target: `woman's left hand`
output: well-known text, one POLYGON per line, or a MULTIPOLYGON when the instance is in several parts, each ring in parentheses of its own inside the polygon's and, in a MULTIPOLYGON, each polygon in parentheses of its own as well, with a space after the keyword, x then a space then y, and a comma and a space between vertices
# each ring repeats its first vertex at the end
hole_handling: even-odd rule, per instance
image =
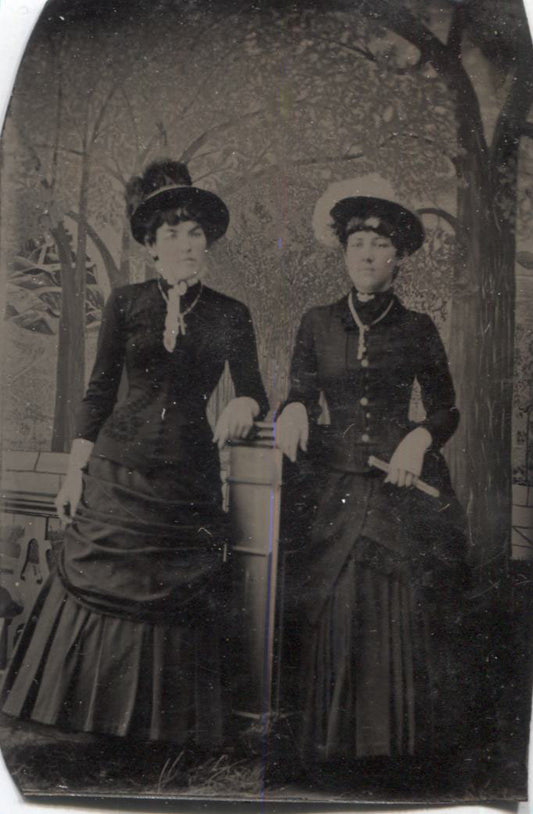
POLYGON ((432 438, 428 430, 423 427, 418 427, 410 432, 398 445, 390 461, 388 474, 384 481, 402 487, 409 487, 413 485, 421 474, 425 453, 432 443, 432 438))
POLYGON ((218 448, 222 449, 226 442, 231 439, 242 438, 246 437, 253 425, 254 419, 259 413, 259 406, 255 399, 248 397, 237 397, 230 401, 223 410, 216 424, 213 438, 213 442, 218 444, 218 448))

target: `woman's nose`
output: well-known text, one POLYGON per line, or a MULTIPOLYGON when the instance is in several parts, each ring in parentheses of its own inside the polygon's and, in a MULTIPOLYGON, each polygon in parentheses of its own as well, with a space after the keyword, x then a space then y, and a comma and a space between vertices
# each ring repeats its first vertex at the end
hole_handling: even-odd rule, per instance
POLYGON ((187 235, 183 235, 178 237, 177 243, 178 247, 181 251, 189 251, 191 247, 191 240, 187 235))

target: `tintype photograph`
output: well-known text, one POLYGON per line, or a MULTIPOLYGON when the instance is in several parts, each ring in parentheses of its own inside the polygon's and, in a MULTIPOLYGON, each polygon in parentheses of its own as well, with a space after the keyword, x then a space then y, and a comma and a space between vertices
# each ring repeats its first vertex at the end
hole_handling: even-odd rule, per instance
POLYGON ((128 0, 49 0, 33 31, 19 69, 1 138, 1 272, 5 303, 2 321, 0 607, 0 748, 15 783, 30 798, 99 797, 220 800, 422 803, 512 802, 525 799, 532 671, 533 481, 533 49, 522 0, 128 0))

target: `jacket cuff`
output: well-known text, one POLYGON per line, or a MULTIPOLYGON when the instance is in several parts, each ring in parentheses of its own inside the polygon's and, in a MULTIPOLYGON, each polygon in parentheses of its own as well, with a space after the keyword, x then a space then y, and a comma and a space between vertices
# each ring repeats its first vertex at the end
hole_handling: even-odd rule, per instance
POLYGON ((440 411, 421 422, 416 426, 421 426, 428 430, 432 438, 432 444, 430 449, 439 449, 446 443, 456 430, 459 422, 459 411, 455 406, 446 410, 440 411))

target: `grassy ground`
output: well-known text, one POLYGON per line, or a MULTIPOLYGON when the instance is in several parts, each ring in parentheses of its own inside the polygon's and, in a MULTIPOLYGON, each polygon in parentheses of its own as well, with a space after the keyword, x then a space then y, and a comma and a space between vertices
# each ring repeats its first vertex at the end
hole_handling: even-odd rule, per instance
POLYGON ((189 754, 184 750, 173 748, 159 748, 144 744, 126 746, 118 739, 100 741, 92 736, 61 733, 48 728, 11 722, 2 717, 0 721, 0 740, 5 761, 16 783, 27 794, 96 794, 127 796, 162 795, 180 795, 184 793, 207 797, 227 794, 231 788, 235 793, 254 796, 261 792, 263 778, 260 759, 237 757, 228 753, 215 756, 189 754))
POLYGON ((125 750, 122 738, 102 741, 91 736, 62 733, 50 728, 20 723, 5 717, 0 717, 0 743, 7 765, 17 784, 25 793, 33 795, 97 795, 125 797, 151 797, 284 800, 389 802, 466 802, 525 798, 525 767, 497 759, 486 752, 420 766, 374 761, 359 764, 350 774, 341 771, 339 766, 313 771, 294 763, 289 752, 270 760, 261 754, 261 744, 247 742, 216 755, 205 755, 175 748, 137 744, 125 750))

